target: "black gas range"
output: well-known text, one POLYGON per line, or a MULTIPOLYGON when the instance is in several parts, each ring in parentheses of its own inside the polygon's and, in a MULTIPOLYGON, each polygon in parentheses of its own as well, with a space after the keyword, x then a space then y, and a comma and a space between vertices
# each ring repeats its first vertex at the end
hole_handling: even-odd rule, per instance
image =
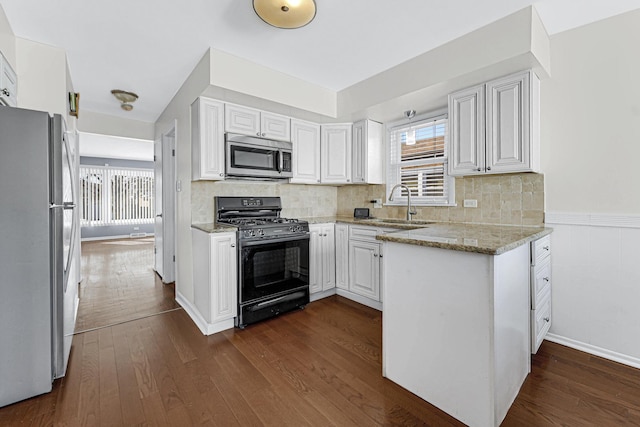
POLYGON ((236 325, 242 328, 249 324, 272 317, 284 312, 303 307, 309 302, 309 227, 307 221, 280 217, 282 207, 280 197, 225 197, 219 196, 215 198, 216 214, 216 222, 238 227, 238 295, 239 307, 236 325))

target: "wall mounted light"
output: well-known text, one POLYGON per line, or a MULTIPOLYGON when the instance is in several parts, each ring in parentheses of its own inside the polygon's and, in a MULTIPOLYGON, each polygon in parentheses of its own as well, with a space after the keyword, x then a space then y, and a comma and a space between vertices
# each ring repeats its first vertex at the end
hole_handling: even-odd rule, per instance
POLYGON ((293 29, 303 27, 312 21, 316 14, 316 7, 315 0, 253 0, 253 6, 256 13, 263 21, 272 26, 285 29, 293 29))
POLYGON ((130 104, 134 102, 138 99, 138 95, 132 92, 125 91, 117 89, 110 91, 116 99, 121 102, 121 108, 126 111, 130 111, 133 109, 133 105, 130 104))

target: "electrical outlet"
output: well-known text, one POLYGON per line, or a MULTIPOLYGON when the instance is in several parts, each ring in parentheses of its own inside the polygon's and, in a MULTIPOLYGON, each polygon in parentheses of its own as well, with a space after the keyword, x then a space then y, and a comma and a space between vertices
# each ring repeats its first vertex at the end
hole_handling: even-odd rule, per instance
POLYGON ((380 198, 376 199, 374 199, 374 208, 382 208, 382 199, 380 198))
POLYGON ((463 207, 477 208, 477 200, 475 199, 464 199, 463 207))

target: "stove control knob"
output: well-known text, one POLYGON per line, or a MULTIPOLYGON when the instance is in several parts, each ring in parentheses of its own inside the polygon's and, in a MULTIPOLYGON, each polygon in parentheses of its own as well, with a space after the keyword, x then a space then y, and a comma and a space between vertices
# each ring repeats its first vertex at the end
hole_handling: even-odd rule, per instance
POLYGON ((253 237, 255 234, 254 230, 246 230, 245 233, 245 235, 249 237, 253 237))
POLYGON ((256 229, 256 234, 260 236, 263 236, 264 234, 264 230, 262 229, 258 229, 257 231, 256 229))

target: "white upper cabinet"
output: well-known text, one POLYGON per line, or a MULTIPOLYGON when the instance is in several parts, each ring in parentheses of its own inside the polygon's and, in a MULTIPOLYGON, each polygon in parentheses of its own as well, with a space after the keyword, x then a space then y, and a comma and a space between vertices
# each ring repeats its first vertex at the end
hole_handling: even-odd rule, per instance
POLYGON ((352 124, 331 124, 331 125, 321 125, 321 182, 331 184, 347 184, 351 182, 352 132, 352 124))
POLYGON ((225 131, 230 132, 278 140, 289 141, 291 140, 290 118, 289 117, 232 104, 225 104, 225 131))
POLYGON ((382 138, 382 124, 371 120, 362 120, 353 124, 352 139, 352 183, 385 184, 384 173, 384 156, 382 138))
POLYGON ((0 52, 0 103, 6 105, 14 107, 17 106, 17 76, 9 63, 4 56, 0 52))
POLYGON ((456 176, 535 171, 539 170, 539 81, 536 75, 528 71, 496 79, 485 84, 455 92, 449 95, 450 142, 451 157, 449 171, 450 175, 456 176))
POLYGON ((224 119, 224 103, 206 98, 200 97, 191 105, 192 147, 192 179, 197 180, 223 180, 225 168, 224 143, 224 131, 223 127, 224 119))
POLYGON ((320 166, 321 149, 320 130, 320 125, 313 123, 295 119, 291 119, 291 138, 293 146, 293 152, 292 156, 293 166, 293 176, 290 181, 292 183, 320 183, 321 179, 320 166))

